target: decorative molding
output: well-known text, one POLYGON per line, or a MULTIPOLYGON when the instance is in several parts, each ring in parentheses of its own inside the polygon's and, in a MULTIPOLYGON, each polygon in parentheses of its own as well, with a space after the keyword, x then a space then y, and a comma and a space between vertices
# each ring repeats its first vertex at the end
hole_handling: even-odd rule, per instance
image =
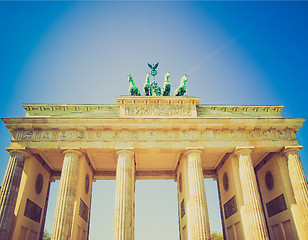
POLYGON ((286 157, 289 153, 298 153, 303 146, 285 146, 282 150, 282 155, 283 153, 286 157))
POLYGON ((39 112, 57 111, 59 112, 66 111, 70 112, 90 111, 105 110, 114 108, 116 105, 86 105, 66 104, 62 104, 64 105, 58 104, 24 104, 23 106, 26 112, 41 111, 39 112))
POLYGON ((72 118, 89 117, 98 117, 96 116, 107 118, 130 117, 172 117, 217 118, 223 117, 248 118, 281 118, 281 112, 284 106, 276 105, 269 106, 267 105, 215 105, 199 105, 200 98, 184 96, 180 97, 168 96, 161 96, 157 97, 153 96, 121 96, 116 99, 117 104, 104 105, 96 104, 24 104, 23 106, 27 114, 27 117, 35 117, 39 116, 48 117, 68 117, 72 118))
POLYGON ((172 130, 168 131, 162 130, 100 130, 93 131, 73 130, 60 130, 62 131, 54 130, 50 130, 46 131, 42 130, 25 130, 15 131, 14 138, 17 141, 121 141, 125 142, 134 141, 191 141, 214 140, 218 141, 222 140, 285 140, 292 141, 296 140, 295 131, 291 129, 287 128, 283 130, 252 130, 248 131, 244 130, 172 130))
POLYGON ((275 105, 271 106, 265 105, 267 106, 257 105, 199 105, 200 111, 203 107, 205 109, 227 112, 276 112, 280 113, 284 107, 285 106, 275 105))
POLYGON ((120 117, 137 117, 166 118, 184 118, 197 118, 197 112, 196 107, 199 102, 200 98, 190 97, 144 97, 146 96, 139 97, 133 96, 135 97, 121 97, 117 98, 117 105, 120 106, 120 117))
POLYGON ((124 106, 124 116, 121 117, 195 117, 196 115, 195 111, 196 111, 195 107, 194 107, 190 105, 182 105, 178 104, 176 105, 162 105, 164 106, 156 105, 139 105, 141 106, 132 105, 124 106))

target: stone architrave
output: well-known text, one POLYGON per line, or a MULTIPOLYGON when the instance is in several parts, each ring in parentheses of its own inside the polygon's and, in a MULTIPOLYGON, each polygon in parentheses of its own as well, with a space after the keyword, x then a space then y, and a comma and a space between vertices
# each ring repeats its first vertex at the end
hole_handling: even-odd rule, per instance
POLYGON ((307 239, 308 235, 308 186, 307 181, 300 159, 298 152, 303 147, 299 146, 288 146, 284 148, 283 153, 285 156, 287 160, 288 168, 290 179, 294 194, 295 200, 299 207, 301 216, 301 221, 304 228, 304 235, 307 239))
POLYGON ((246 230, 246 236, 249 236, 249 239, 254 240, 265 240, 269 239, 269 235, 267 229, 265 218, 259 193, 255 174, 250 154, 254 147, 239 147, 235 149, 235 153, 238 157, 239 164, 239 168, 240 182, 242 190, 244 205, 244 212, 245 212, 243 221, 245 222, 246 230))
POLYGON ((116 191, 115 202, 114 225, 113 240, 134 240, 134 205, 135 183, 135 174, 134 153, 132 150, 122 149, 116 152, 118 157, 116 176, 116 191))
POLYGON ((22 175, 26 154, 24 151, 18 150, 12 150, 8 153, 10 153, 10 157, 9 161, 3 181, 0 193, 0 239, 9 239, 9 237, 13 220, 16 203, 22 175))
POLYGON ((188 176, 188 180, 189 196, 187 208, 188 209, 187 213, 188 219, 187 226, 188 224, 188 240, 199 240, 203 239, 210 240, 211 238, 206 198, 203 173, 201 162, 201 150, 193 149, 186 152, 187 158, 188 176))
POLYGON ((78 171, 79 159, 81 155, 80 151, 74 150, 67 150, 63 152, 65 155, 63 163, 61 176, 56 207, 53 229, 51 237, 52 240, 56 240, 71 239, 71 235, 73 216, 75 195, 76 195, 78 171))

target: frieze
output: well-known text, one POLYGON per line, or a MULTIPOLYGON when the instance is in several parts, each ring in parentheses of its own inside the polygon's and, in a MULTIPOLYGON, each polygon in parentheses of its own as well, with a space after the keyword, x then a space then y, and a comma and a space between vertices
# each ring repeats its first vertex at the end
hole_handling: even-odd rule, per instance
POLYGON ((239 130, 174 130, 167 131, 163 130, 136 130, 132 131, 126 130, 103 130, 91 131, 63 130, 59 131, 55 130, 42 131, 38 130, 23 130, 14 132, 15 140, 20 141, 142 141, 146 140, 155 141, 192 141, 215 140, 217 141, 222 140, 285 140, 292 141, 296 140, 295 132, 291 129, 279 130, 274 130, 253 130, 249 131, 239 130))
POLYGON ((196 114, 193 113, 193 109, 195 112, 196 110, 195 106, 189 105, 176 104, 174 105, 128 105, 124 106, 124 116, 134 116, 147 117, 145 116, 152 117, 194 117, 196 114))

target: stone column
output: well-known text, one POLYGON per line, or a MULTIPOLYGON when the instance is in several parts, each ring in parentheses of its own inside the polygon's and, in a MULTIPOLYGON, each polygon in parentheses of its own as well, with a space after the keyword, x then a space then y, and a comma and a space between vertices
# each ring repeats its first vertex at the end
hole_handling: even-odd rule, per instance
POLYGON ((301 220, 304 228, 304 233, 307 238, 308 236, 308 188, 307 181, 299 156, 298 152, 303 147, 299 146, 289 146, 284 148, 283 153, 287 159, 289 174, 296 202, 299 207, 300 212, 301 216, 301 220))
POLYGON ((211 238, 206 198, 203 173, 201 162, 201 150, 188 150, 186 153, 187 157, 188 179, 188 197, 187 214, 188 240, 210 240, 211 238))
POLYGON ((53 229, 51 237, 52 240, 66 240, 71 239, 72 222, 73 218, 74 206, 75 197, 76 193, 78 172, 79 159, 81 155, 80 151, 74 150, 67 150, 63 152, 65 155, 62 168, 60 183, 57 200, 56 207, 53 229))
POLYGON ((240 181, 242 190, 244 205, 244 211, 245 213, 243 221, 246 237, 253 240, 258 240, 269 239, 269 237, 264 215, 261 201, 254 170, 250 154, 254 147, 246 147, 242 148, 236 148, 235 153, 238 157, 239 163, 239 169, 240 181))
POLYGON ((11 228, 13 222, 14 214, 15 207, 20 185, 26 153, 20 150, 12 150, 8 153, 10 153, 10 157, 6 171, 3 181, 0 193, 0 239, 9 239, 11 228))
POLYGON ((116 177, 116 189, 115 204, 114 225, 113 240, 134 240, 134 205, 135 183, 135 173, 134 154, 132 150, 123 150, 125 149, 116 151, 118 157, 116 177))

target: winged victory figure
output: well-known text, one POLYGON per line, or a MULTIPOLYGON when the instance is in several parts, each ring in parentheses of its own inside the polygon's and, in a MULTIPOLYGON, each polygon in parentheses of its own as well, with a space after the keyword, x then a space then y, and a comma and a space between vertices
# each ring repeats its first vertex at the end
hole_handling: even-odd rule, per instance
POLYGON ((148 65, 151 69, 151 74, 154 78, 157 74, 157 72, 156 68, 158 67, 159 63, 159 62, 155 64, 149 64, 148 62, 148 65))

